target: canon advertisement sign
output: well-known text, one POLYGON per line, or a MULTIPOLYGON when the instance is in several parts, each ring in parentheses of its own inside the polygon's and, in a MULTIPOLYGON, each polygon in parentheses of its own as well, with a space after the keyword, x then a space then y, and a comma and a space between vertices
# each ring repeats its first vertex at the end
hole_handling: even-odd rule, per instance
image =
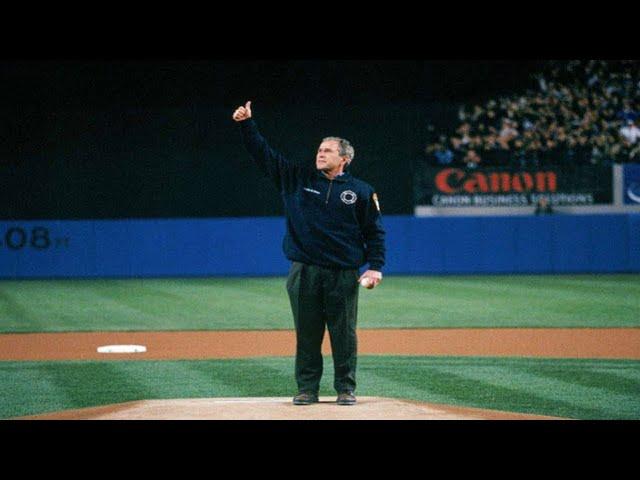
POLYGON ((628 164, 624 165, 623 176, 623 200, 625 204, 636 205, 640 205, 640 164, 628 164))
POLYGON ((611 167, 584 166, 578 170, 574 166, 526 170, 511 170, 496 168, 469 169, 452 167, 440 168, 429 168, 421 183, 417 188, 420 203, 436 206, 521 206, 533 205, 542 197, 546 197, 552 205, 580 205, 609 204, 613 201, 611 167))

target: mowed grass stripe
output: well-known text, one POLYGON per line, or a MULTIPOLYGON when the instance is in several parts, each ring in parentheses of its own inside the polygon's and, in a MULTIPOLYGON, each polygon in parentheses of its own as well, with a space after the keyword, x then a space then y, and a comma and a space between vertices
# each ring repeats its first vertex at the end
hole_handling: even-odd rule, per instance
MULTIPOLYGON (((636 388, 640 366, 639 361, 499 358, 364 356, 359 359, 358 382, 358 395, 404 398, 427 402, 581 419, 640 419, 640 393, 636 388)), ((143 399, 229 397, 292 396, 296 390, 293 375, 293 357, 234 360, 173 361, 49 362, 0 362, 0 418, 28 415, 65 409, 89 407, 143 399)), ((320 395, 333 395, 333 369, 331 357, 325 357, 325 370, 320 395)))
MULTIPOLYGON (((634 368, 630 366, 627 368, 618 368, 614 370, 608 370, 600 368, 591 368, 582 370, 582 371, 575 369, 568 371, 561 366, 551 365, 536 365, 534 366, 522 367, 522 370, 530 373, 535 376, 544 378, 545 382, 553 380, 570 384, 573 386, 578 385, 587 389, 607 390, 610 394, 628 398, 634 398, 640 395, 640 369, 634 368)), ((591 398, 588 394, 584 398, 591 398)))
MULTIPOLYGON (((439 369, 439 375, 457 377, 464 382, 475 383, 488 395, 496 395, 495 401, 505 404, 508 410, 529 411, 533 404, 536 409, 543 408, 547 411, 561 412, 559 416, 567 416, 570 412, 578 418, 596 418, 600 415, 610 416, 616 415, 623 419, 638 413, 637 405, 634 405, 634 396, 627 392, 623 394, 618 393, 619 388, 608 388, 592 380, 588 382, 574 382, 573 377, 592 377, 592 371, 571 371, 572 375, 557 376, 540 373, 535 374, 517 367, 509 369, 501 368, 474 367, 462 372, 449 368, 439 369)), ((556 371, 562 368, 556 366, 556 371)))
POLYGON ((107 362, 93 363, 79 362, 71 369, 60 368, 54 363, 42 365, 42 373, 48 380, 50 384, 55 385, 55 390, 64 396, 69 403, 76 405, 85 405, 92 402, 95 394, 102 394, 103 398, 117 397, 117 402, 128 401, 143 397, 149 393, 144 387, 140 380, 149 375, 150 369, 146 369, 144 377, 140 378, 133 378, 122 371, 121 367, 116 362, 107 362), (104 379, 112 379, 105 383, 104 379))
POLYGON ((117 281, 99 285, 97 290, 98 294, 124 306, 131 308, 133 315, 128 315, 127 318, 140 314, 147 315, 151 321, 161 320, 165 323, 184 321, 185 316, 194 321, 199 321, 202 328, 226 318, 236 321, 239 305, 256 305, 250 311, 254 316, 260 314, 262 310, 269 313, 277 301, 260 292, 252 290, 251 286, 243 288, 237 281, 223 280, 209 280, 205 285, 199 286, 190 281, 186 287, 180 280, 141 280, 138 285, 132 285, 126 281, 117 281))
POLYGON ((8 331, 15 328, 20 328, 21 325, 31 325, 36 323, 33 314, 33 310, 24 299, 16 298, 16 294, 10 289, 2 289, 2 283, 0 283, 0 325, 8 331))
MULTIPOLYGON (((75 403, 65 394, 66 390, 58 388, 54 379, 50 379, 46 371, 46 364, 39 362, 2 362, 0 366, 0 418, 6 418, 16 415, 20 415, 24 412, 41 412, 56 411, 67 408, 75 403)), ((62 371, 67 370, 63 365, 57 365, 58 370, 62 371)))
POLYGON ((169 398, 197 398, 217 396, 238 396, 244 388, 258 385, 260 381, 249 381, 256 373, 250 361, 241 361, 232 365, 224 361, 199 363, 195 362, 73 362, 25 362, 21 368, 6 362, 0 363, 0 417, 4 418, 67 409, 91 407, 146 399, 169 398), (231 387, 223 378, 236 375, 237 384, 231 387), (12 383, 21 385, 20 394, 13 394, 17 390, 5 388, 12 383), (25 371, 18 377, 14 374, 21 370, 25 371))
POLYGON ((189 280, 185 286, 180 279, 169 282, 160 281, 154 284, 156 288, 166 291, 177 291, 188 301, 200 302, 199 316, 203 319, 202 328, 212 328, 211 323, 216 328, 234 329, 236 324, 254 324, 259 325, 258 329, 283 329, 293 328, 289 303, 284 287, 285 280, 281 278, 269 278, 265 279, 208 279, 206 286, 202 286, 195 280, 189 280))
POLYGON ((440 365, 432 367, 421 365, 409 373, 405 373, 408 365, 404 363, 382 371, 378 374, 389 379, 402 378, 402 382, 414 388, 421 388, 425 394, 421 395, 422 400, 461 406, 466 406, 524 413, 534 413, 562 417, 591 418, 600 411, 579 408, 576 404, 559 399, 551 399, 533 392, 524 381, 526 377, 507 368, 472 365, 465 368, 448 368, 440 365))
POLYGON ((376 364, 372 371, 379 384, 395 383, 395 388, 409 398, 430 402, 555 416, 582 419, 640 419, 640 391, 637 387, 637 377, 640 372, 640 361, 623 361, 480 358, 404 357, 386 357, 384 365, 376 364), (606 366, 607 376, 601 375, 606 366), (549 372, 563 372, 557 376, 549 372))
MULTIPOLYGON (((290 329, 292 325, 286 292, 282 288, 278 299, 268 294, 276 289, 271 279, 259 279, 270 288, 259 286, 255 291, 236 280, 220 279, 201 279, 196 282, 186 280, 160 279, 156 280, 88 280, 0 282, 0 292, 11 298, 13 309, 1 317, 0 328, 5 332, 121 330, 241 329, 250 324, 257 329, 290 329), (18 318, 13 311, 22 306, 22 311, 18 318)), ((10 303, 0 298, 0 308, 10 303)))
MULTIPOLYGON (((0 281, 0 332, 42 332, 65 331, 291 329, 293 325, 283 277, 244 279, 205 278, 201 279, 170 279, 11 281, 0 281)), ((497 276, 388 276, 380 288, 360 291, 359 328, 556 327, 640 327, 640 275, 524 276, 497 276)))
POLYGON ((202 362, 190 364, 191 371, 198 373, 201 379, 214 379, 219 386, 218 390, 210 390, 206 397, 230 397, 273 396, 292 396, 297 392, 293 378, 293 358, 288 362, 282 360, 274 362, 263 359, 249 359, 243 362, 241 368, 229 368, 229 364, 206 363, 202 362), (259 395, 254 393, 258 389, 259 395))
MULTIPOLYGON (((370 296, 361 295, 361 310, 366 321, 376 317, 376 312, 397 312, 396 316, 386 315, 384 321, 407 326, 420 317, 424 326, 434 326, 444 321, 450 326, 485 326, 490 323, 496 326, 595 326, 609 322, 615 322, 617 326, 636 326, 640 324, 640 295, 629 294, 625 289, 608 288, 600 287, 598 295, 579 286, 567 286, 562 284, 562 277, 501 277, 484 277, 417 277, 407 282, 395 283, 392 276, 385 284, 385 290, 374 290, 370 296)), ((618 284, 628 281, 627 277, 620 277, 618 284)))
MULTIPOLYGON (((450 326, 485 326, 488 322, 498 326, 595 326, 603 323, 614 322, 619 326, 635 326, 639 325, 640 295, 629 295, 627 290, 615 287, 632 283, 639 290, 638 276, 622 275, 615 278, 614 282, 607 281, 607 287, 600 285, 600 292, 606 292, 606 296, 594 295, 592 291, 586 292, 579 286, 567 286, 563 284, 564 276, 489 276, 467 277, 417 277, 407 284, 401 283, 397 285, 405 289, 405 294, 389 279, 385 286, 392 291, 384 296, 384 311, 397 310, 399 313, 394 322, 411 322, 410 318, 422 314, 424 326, 433 326, 443 318, 450 326), (408 301, 407 294, 410 290, 417 300, 413 302, 408 301), (425 304, 430 306, 420 313, 420 307, 425 304)), ((363 311, 372 316, 373 311, 367 311, 367 297, 363 295, 363 311)), ((601 275, 586 276, 591 283, 597 284, 601 275)))
MULTIPOLYGON (((30 326, 36 331, 55 331, 51 326, 57 323, 62 324, 74 325, 81 323, 88 329, 96 328, 100 325, 106 323, 112 324, 114 328, 126 327, 128 320, 135 317, 140 318, 141 314, 140 309, 133 309, 122 302, 101 294, 105 290, 118 289, 120 281, 108 281, 79 281, 19 282, 7 284, 0 283, 0 290, 24 307, 29 313, 30 326)), ((130 284, 129 289, 135 289, 139 304, 144 305, 145 291, 140 291, 130 284)))
POLYGON ((148 325, 157 324, 159 329, 177 329, 176 325, 187 323, 194 329, 233 329, 236 323, 245 323, 249 320, 261 319, 261 323, 264 324, 264 317, 273 314, 273 299, 261 298, 257 301, 248 301, 247 297, 251 297, 252 292, 242 292, 240 288, 232 289, 223 285, 217 285, 204 289, 188 289, 176 288, 174 283, 166 285, 157 280, 152 283, 148 282, 138 290, 131 291, 127 285, 120 283, 116 288, 100 289, 97 294, 117 304, 118 308, 113 314, 118 320, 118 324, 123 325, 125 330, 131 330, 131 323, 148 325), (239 305, 252 305, 256 307, 248 308, 243 312, 239 311, 239 305))
MULTIPOLYGON (((508 294, 515 298, 531 301, 541 298, 548 300, 579 303, 584 302, 597 304, 603 301, 614 301, 617 305, 633 307, 638 306, 638 299, 633 295, 640 294, 640 289, 627 288, 623 285, 612 284, 608 285, 593 281, 589 283, 583 282, 577 284, 566 282, 561 279, 555 278, 553 282, 539 284, 532 279, 528 279, 524 284, 520 281, 503 278, 498 281, 490 278, 482 282, 471 279, 452 281, 454 280, 445 281, 442 288, 456 292, 463 292, 467 294, 473 292, 488 298, 501 294, 508 294)), ((416 286, 420 290, 420 281, 416 286)))

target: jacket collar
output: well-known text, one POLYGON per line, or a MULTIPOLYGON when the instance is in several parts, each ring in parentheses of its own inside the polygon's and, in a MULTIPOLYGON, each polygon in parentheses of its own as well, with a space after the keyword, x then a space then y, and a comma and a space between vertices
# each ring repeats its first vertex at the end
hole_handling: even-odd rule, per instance
MULTIPOLYGON (((342 171, 344 172, 340 175, 336 176, 333 180, 335 181, 342 182, 348 182, 351 177, 350 173, 342 171)), ((323 179, 329 181, 329 178, 325 176, 323 172, 319 170, 316 170, 318 176, 323 179)))

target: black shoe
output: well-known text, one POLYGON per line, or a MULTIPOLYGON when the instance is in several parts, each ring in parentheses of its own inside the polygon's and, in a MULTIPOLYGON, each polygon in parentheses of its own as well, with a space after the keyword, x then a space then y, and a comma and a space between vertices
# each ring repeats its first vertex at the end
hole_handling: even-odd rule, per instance
POLYGON ((337 400, 337 404, 340 405, 352 405, 356 404, 356 398, 353 394, 352 392, 346 391, 348 392, 343 392, 338 394, 337 400))
POLYGON ((318 395, 314 393, 304 392, 299 392, 293 399, 293 405, 308 405, 319 402, 318 395))

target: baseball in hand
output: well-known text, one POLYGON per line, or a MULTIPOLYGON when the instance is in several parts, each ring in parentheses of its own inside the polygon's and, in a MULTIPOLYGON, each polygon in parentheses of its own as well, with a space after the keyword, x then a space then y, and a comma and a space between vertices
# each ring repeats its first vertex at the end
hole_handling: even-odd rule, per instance
POLYGON ((367 277, 363 277, 360 282, 361 286, 366 288, 369 289, 373 288, 374 284, 374 282, 371 278, 367 277))

